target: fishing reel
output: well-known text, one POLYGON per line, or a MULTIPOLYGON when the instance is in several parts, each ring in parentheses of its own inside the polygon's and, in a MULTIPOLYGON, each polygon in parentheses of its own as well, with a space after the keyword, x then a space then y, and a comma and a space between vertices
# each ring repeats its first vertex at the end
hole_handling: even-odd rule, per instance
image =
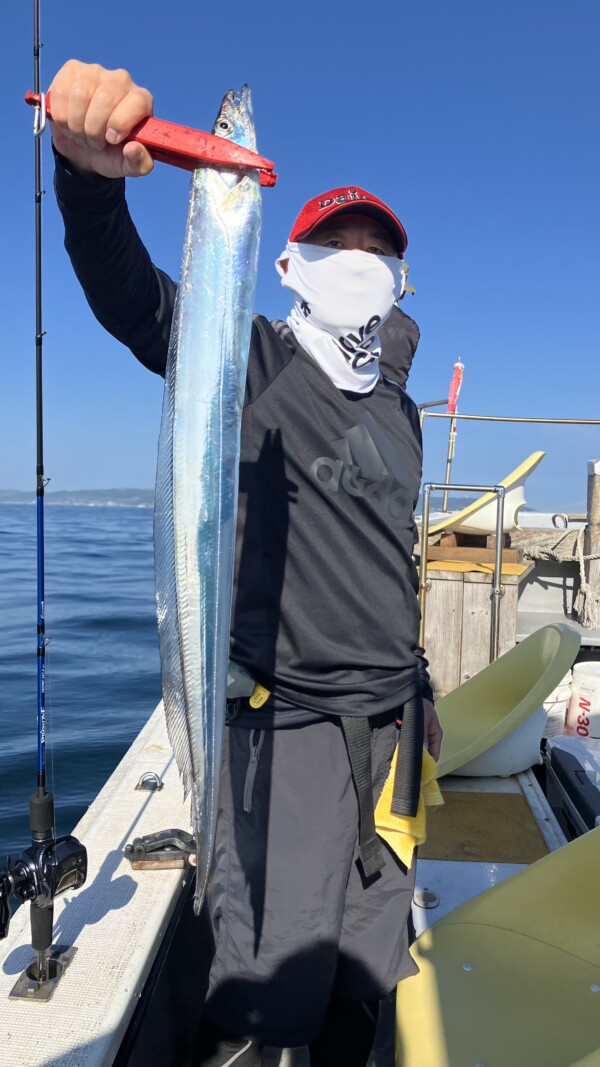
POLYGON ((34 844, 29 848, 24 850, 13 865, 9 858, 6 872, 0 875, 0 940, 8 936, 11 914, 9 901, 11 897, 20 902, 31 901, 32 929, 36 924, 35 915, 45 926, 44 915, 51 907, 55 898, 68 890, 78 889, 84 884, 87 874, 87 850, 73 835, 67 835, 54 840, 34 844))

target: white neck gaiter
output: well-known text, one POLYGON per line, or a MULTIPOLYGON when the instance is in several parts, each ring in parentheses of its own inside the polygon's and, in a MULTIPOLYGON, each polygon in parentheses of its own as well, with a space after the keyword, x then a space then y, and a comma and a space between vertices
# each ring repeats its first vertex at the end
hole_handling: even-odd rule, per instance
POLYGON ((289 242, 276 264, 282 285, 292 291, 295 300, 287 323, 300 344, 321 367, 339 389, 362 393, 371 392, 379 378, 379 357, 381 352, 378 330, 404 291, 405 277, 402 261, 396 257, 381 256, 357 250, 340 251, 306 243, 289 242), (285 273, 280 262, 288 259, 288 269, 285 273))

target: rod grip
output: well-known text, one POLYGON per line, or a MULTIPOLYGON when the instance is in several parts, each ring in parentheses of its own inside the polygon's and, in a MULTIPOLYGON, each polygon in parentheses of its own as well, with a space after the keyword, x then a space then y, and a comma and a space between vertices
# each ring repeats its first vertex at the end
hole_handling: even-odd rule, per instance
POLYGON ((53 905, 46 907, 40 907, 32 903, 30 909, 30 918, 32 945, 33 949, 37 951, 44 951, 50 948, 52 944, 53 930, 53 914, 54 910, 53 905))
POLYGON ((32 793, 29 798, 30 826, 32 833, 38 840, 51 839, 53 834, 54 820, 54 802, 52 793, 46 793, 40 796, 38 793, 32 793))

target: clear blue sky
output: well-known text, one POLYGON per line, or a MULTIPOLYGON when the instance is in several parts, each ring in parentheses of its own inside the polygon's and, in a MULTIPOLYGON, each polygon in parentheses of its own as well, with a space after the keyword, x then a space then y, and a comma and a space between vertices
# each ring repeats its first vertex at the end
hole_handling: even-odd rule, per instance
MULTIPOLYGON (((352 3, 217 3, 104 0, 98 5, 42 0, 43 84, 70 57, 130 68, 136 80, 154 91, 156 115, 210 130, 223 92, 246 81, 252 86, 259 148, 278 164, 279 184, 264 193, 264 221, 257 309, 271 317, 286 315, 287 301, 272 264, 303 201, 329 187, 355 182, 391 202, 410 235, 407 259, 418 294, 402 305, 419 323, 423 334, 409 386, 417 403, 444 397, 457 356, 467 366, 459 410, 471 413, 600 418, 599 188, 600 8, 597 0, 506 0, 502 4, 477 0, 352 3)), ((52 192, 49 137, 44 144, 45 387, 46 467, 53 489, 152 486, 163 385, 96 325, 71 274, 52 192)), ((4 10, 1 74, 3 125, 0 272, 2 280, 2 387, 0 395, 0 488, 30 488, 35 484, 32 115, 21 99, 32 83, 31 4, 20 1, 4 10)), ((528 502, 536 506, 576 507, 585 500, 586 460, 600 455, 600 430, 461 425, 454 471, 457 480, 496 481, 536 448, 549 453, 529 485, 528 502)), ((151 177, 129 185, 130 208, 156 263, 177 277, 190 178, 159 164, 151 177)), ((445 435, 433 420, 426 426, 425 476, 436 481, 444 475, 445 435)))

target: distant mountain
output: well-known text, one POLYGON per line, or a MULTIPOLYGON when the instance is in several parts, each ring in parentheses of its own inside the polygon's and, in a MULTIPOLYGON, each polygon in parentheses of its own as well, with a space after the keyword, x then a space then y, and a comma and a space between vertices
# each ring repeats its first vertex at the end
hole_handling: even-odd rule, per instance
MULTIPOLYGON (((450 493, 448 497, 448 511, 456 512, 465 508, 476 500, 479 495, 474 493, 470 495, 460 495, 450 493)), ((430 508, 431 512, 440 512, 443 501, 443 493, 430 493, 430 508)), ((416 513, 419 516, 422 512, 423 497, 420 493, 418 501, 416 513)))
MULTIPOLYGON (((571 513, 586 512, 586 503, 579 502, 566 507, 553 501, 548 504, 537 502, 534 507, 527 504, 521 508, 523 513, 549 512, 553 513, 559 511, 571 513)), ((458 512, 474 502, 481 494, 474 493, 469 495, 462 495, 449 493, 447 508, 449 512, 458 512)), ((437 512, 441 511, 443 499, 442 493, 430 493, 430 512, 437 512)), ((420 493, 416 511, 417 517, 422 514, 423 497, 420 493)))
MULTIPOLYGON (((150 489, 90 489, 92 490, 47 491, 44 496, 45 503, 51 505, 99 506, 153 508, 154 491, 150 489)), ((35 504, 35 493, 31 491, 0 489, 0 504, 35 504)), ((455 512, 464 508, 476 499, 476 495, 463 496, 449 494, 448 510, 455 512)), ((439 512, 442 504, 442 494, 431 493, 431 512, 439 512)), ((585 504, 562 510, 577 511, 585 511, 585 504)), ((422 513, 422 497, 420 494, 417 509, 417 516, 422 513)), ((523 511, 535 511, 541 509, 524 506, 523 511)), ((556 510, 556 507, 548 509, 556 510)))
MULTIPOLYGON (((47 491, 44 495, 44 502, 51 505, 104 506, 119 507, 136 507, 153 508, 154 491, 150 489, 119 489, 91 490, 55 491, 47 491)), ((18 490, 0 490, 0 504, 33 504, 36 498, 35 492, 18 490)))
MULTIPOLYGON (((154 491, 150 489, 91 489, 93 490, 45 491, 44 501, 49 504, 88 506, 114 506, 153 507, 154 491)), ((35 492, 18 490, 0 490, 0 504, 35 504, 35 492)), ((452 511, 461 510, 476 499, 475 495, 469 496, 460 496, 450 494, 448 508, 452 511)), ((442 503, 442 494, 431 494, 431 511, 439 511, 442 503)), ((417 512, 420 513, 422 509, 422 497, 420 494, 417 512)))

